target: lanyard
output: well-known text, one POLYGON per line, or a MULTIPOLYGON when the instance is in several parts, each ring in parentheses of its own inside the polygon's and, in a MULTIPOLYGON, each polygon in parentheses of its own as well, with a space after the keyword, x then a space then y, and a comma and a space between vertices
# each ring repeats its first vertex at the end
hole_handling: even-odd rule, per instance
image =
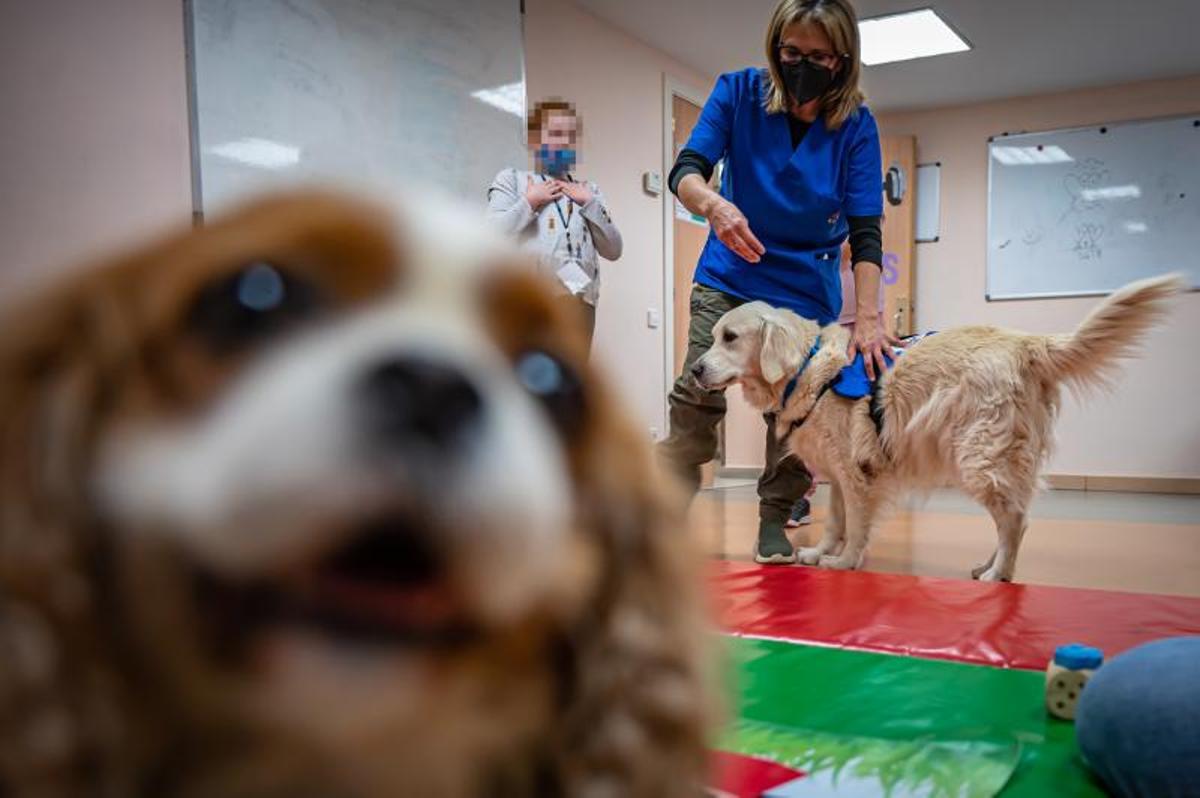
POLYGON ((567 231, 569 237, 569 221, 573 211, 574 203, 568 197, 568 209, 565 217, 558 200, 555 200, 553 204, 560 219, 563 225, 563 229, 567 231))
POLYGON ((568 257, 572 257, 576 260, 581 260, 581 244, 572 244, 571 232, 569 228, 569 221, 573 212, 574 203, 568 197, 568 209, 565 217, 557 200, 554 202, 554 206, 563 224, 563 229, 565 233, 568 253, 568 257))
MULTIPOLYGON (((569 221, 573 211, 574 203, 568 197, 568 209, 565 217, 557 199, 553 203, 557 213, 563 225, 563 229, 568 231, 569 238, 569 221)), ((543 175, 543 182, 549 182, 549 178, 543 175)), ((569 181, 571 178, 569 174, 565 176, 569 181)))
MULTIPOLYGON (((582 244, 572 244, 569 222, 573 213, 574 202, 568 197, 568 207, 565 216, 557 199, 553 202, 556 212, 562 223, 566 238, 568 253, 568 257, 572 257, 576 260, 581 260, 582 256, 582 244)), ((548 183, 548 179, 543 175, 543 181, 548 183)), ((566 175, 567 179, 570 180, 570 175, 566 175)))

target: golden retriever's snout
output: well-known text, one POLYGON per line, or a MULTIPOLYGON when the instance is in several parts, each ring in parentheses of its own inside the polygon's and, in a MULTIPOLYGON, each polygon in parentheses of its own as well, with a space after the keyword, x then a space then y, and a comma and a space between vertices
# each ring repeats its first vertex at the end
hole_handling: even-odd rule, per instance
POLYGON ((693 384, 702 390, 707 391, 713 391, 718 389, 712 383, 712 374, 710 369, 706 365, 704 358, 699 358, 691 368, 689 372, 689 377, 693 384))

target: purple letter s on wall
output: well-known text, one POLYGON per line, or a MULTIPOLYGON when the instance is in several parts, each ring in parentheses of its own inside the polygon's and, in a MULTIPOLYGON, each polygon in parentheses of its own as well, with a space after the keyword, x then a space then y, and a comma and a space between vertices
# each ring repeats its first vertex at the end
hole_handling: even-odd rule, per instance
POLYGON ((894 253, 885 253, 883 259, 882 281, 884 285, 893 285, 898 281, 899 275, 898 270, 899 256, 894 253))

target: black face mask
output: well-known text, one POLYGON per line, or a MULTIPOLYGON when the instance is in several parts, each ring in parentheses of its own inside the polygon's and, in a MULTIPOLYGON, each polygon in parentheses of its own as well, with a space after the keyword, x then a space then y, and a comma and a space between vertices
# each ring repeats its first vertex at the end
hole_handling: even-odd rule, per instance
POLYGON ((795 102, 799 104, 804 104, 824 94, 833 82, 834 74, 833 70, 818 66, 806 60, 802 60, 795 64, 781 64, 781 71, 786 88, 795 102))

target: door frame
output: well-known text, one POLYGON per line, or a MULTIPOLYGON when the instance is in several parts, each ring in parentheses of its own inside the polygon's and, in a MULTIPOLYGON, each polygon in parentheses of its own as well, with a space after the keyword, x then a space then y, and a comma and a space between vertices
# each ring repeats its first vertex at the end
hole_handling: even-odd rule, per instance
POLYGON ((707 98, 706 92, 663 72, 663 133, 662 160, 663 256, 662 266, 663 276, 663 293, 662 308, 664 352, 662 402, 664 425, 659 438, 667 436, 669 424, 669 405, 667 399, 677 376, 674 372, 675 349, 674 344, 674 197, 666 183, 674 161, 673 142, 673 99, 677 96, 702 108, 707 98))

